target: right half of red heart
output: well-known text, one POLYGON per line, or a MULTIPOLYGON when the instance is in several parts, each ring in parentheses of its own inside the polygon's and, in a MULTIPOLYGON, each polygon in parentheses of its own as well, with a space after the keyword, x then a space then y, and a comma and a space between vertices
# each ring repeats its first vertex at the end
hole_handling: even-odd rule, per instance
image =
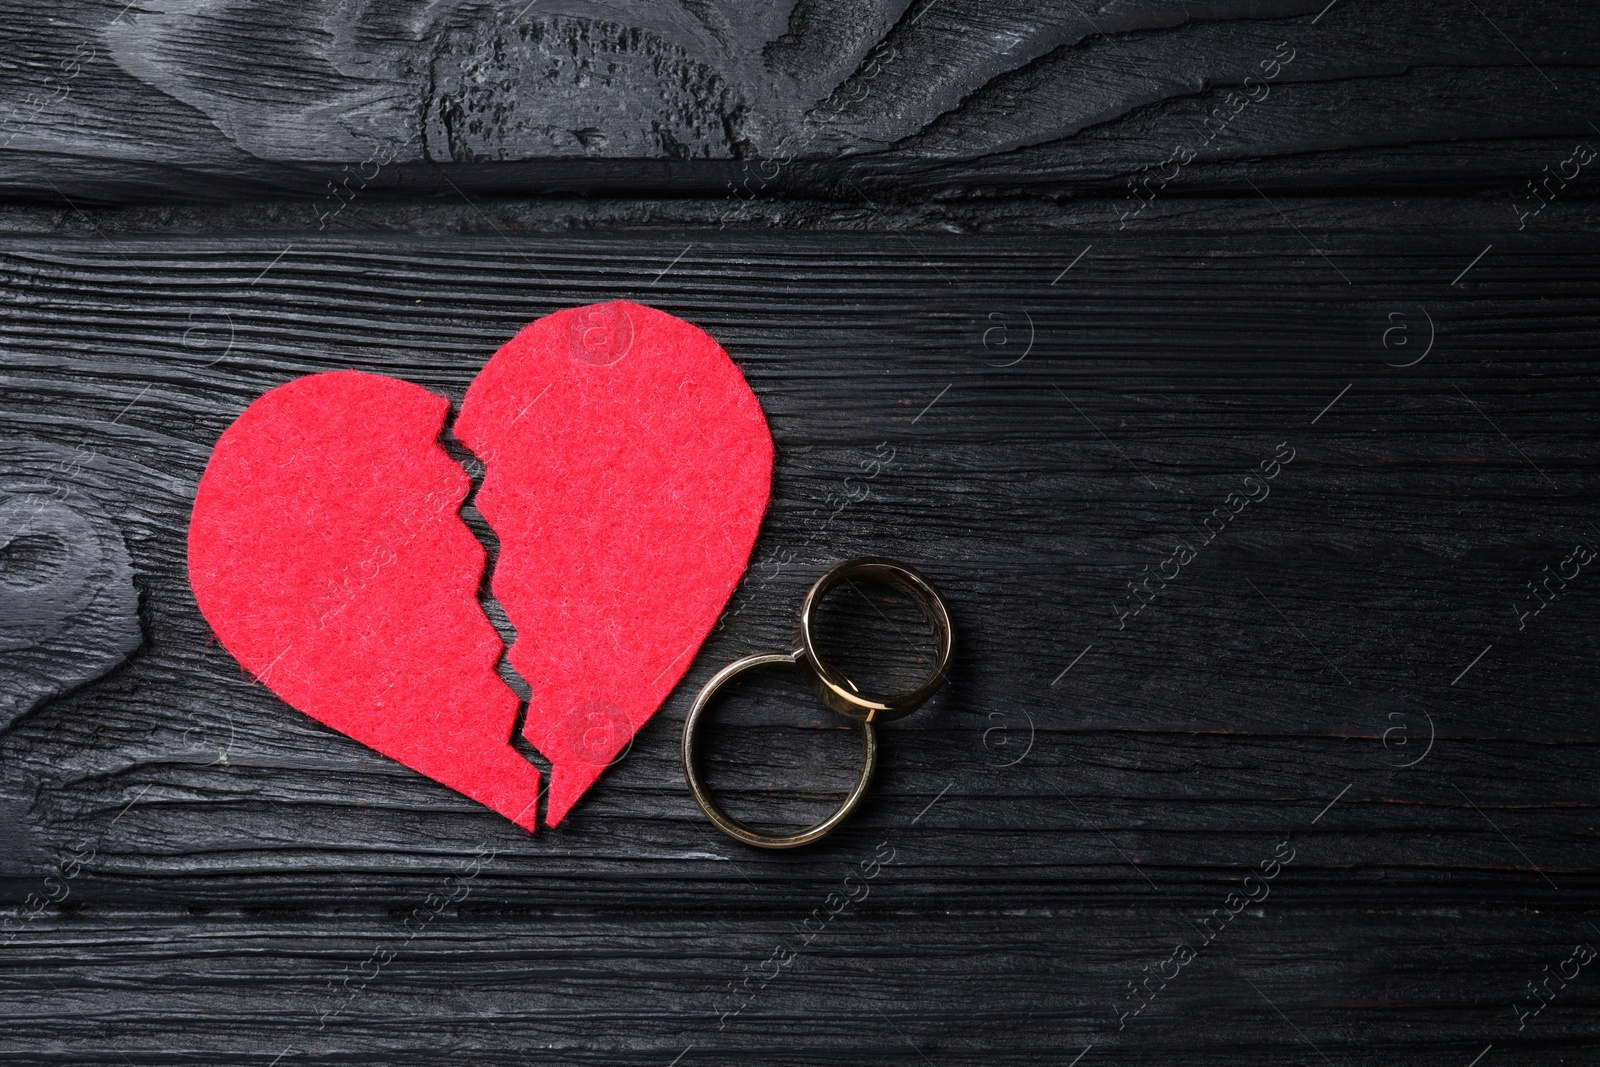
POLYGON ((491 588, 518 634, 507 658, 532 689, 523 735, 553 763, 546 821, 556 825, 655 712, 690 664, 747 567, 770 492, 774 447, 763 412, 739 370, 712 337, 684 320, 638 304, 614 302, 558 312, 532 323, 498 351, 472 384, 455 425, 456 434, 486 465, 476 504, 501 541, 491 588))

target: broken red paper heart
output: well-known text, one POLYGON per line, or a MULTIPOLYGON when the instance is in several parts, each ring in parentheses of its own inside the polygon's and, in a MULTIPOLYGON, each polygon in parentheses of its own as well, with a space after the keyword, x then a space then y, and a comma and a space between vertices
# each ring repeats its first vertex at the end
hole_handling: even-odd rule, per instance
MULTIPOLYGON (((485 467, 476 504, 501 544, 491 588, 518 634, 505 657, 532 690, 522 734, 552 763, 546 822, 556 825, 659 707, 687 669, 747 566, 770 490, 774 449, 764 415, 739 370, 715 341, 697 327, 652 308, 618 301, 558 312, 530 324, 495 354, 471 385, 453 427, 485 467)), ((257 398, 220 437, 198 489, 189 532, 189 574, 197 603, 221 643, 249 673, 298 710, 533 830, 541 775, 510 743, 520 701, 495 670, 505 648, 477 600, 487 553, 459 515, 471 479, 439 444, 450 401, 411 382, 343 370, 296 379, 257 398)))

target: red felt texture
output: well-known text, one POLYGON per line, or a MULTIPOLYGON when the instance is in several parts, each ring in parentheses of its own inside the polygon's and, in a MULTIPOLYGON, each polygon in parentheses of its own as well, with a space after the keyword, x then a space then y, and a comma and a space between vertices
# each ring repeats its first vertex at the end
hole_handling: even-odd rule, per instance
POLYGON ((187 542, 191 584, 199 606, 219 640, 245 669, 296 709, 506 816, 531 832, 535 825, 540 772, 510 746, 519 700, 494 671, 504 647, 476 599, 486 554, 458 514, 471 481, 436 443, 450 406, 446 399, 399 380, 349 371, 300 378, 262 396, 220 437, 198 489, 187 542))
POLYGON ((476 504, 501 541, 491 588, 518 633, 507 658, 532 690, 523 734, 552 764, 547 822, 556 825, 659 707, 689 666, 748 565, 770 490, 774 448, 764 414, 737 367, 709 335, 687 322, 640 304, 616 302, 560 311, 531 324, 497 352, 469 388, 454 431, 487 467, 476 504))
MULTIPOLYGON (((556 825, 651 717, 687 669, 747 567, 770 491, 774 448, 761 407, 736 367, 715 340, 691 324, 642 305, 616 302, 557 312, 530 325, 497 352, 470 387, 454 429, 487 468, 476 502, 501 542, 492 588, 518 633, 507 658, 532 689, 524 734, 552 764, 547 821, 556 825)), ((437 443, 450 407, 447 399, 396 379, 348 371, 299 378, 258 398, 220 438, 198 489, 189 532, 189 576, 198 605, 222 644, 246 670, 295 708, 533 831, 541 774, 510 745, 519 702, 495 671, 504 647, 476 599, 487 554, 458 514, 471 480, 437 443)))

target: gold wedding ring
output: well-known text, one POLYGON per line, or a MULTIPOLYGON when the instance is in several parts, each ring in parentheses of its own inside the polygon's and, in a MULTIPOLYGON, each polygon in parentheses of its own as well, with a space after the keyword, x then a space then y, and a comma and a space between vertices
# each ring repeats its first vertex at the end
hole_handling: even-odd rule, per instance
POLYGON ((895 720, 915 710, 945 684, 953 647, 953 634, 949 615, 940 594, 925 577, 909 566, 881 557, 861 557, 839 564, 821 576, 808 591, 800 609, 795 638, 795 659, 810 669, 814 691, 829 708, 849 718, 868 723, 895 720), (931 677, 915 690, 899 694, 877 695, 865 693, 817 652, 813 629, 816 611, 829 590, 858 578, 881 583, 905 593, 920 608, 933 630, 937 647, 937 658, 931 677))

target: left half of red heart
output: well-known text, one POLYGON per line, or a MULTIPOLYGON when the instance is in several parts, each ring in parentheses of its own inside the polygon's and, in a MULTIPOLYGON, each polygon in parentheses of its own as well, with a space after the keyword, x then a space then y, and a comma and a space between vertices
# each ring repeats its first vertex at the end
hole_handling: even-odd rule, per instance
POLYGON ((487 555, 459 515, 471 480, 437 443, 450 402, 418 386, 383 376, 343 371, 300 378, 264 394, 220 437, 198 489, 187 542, 191 583, 199 607, 220 641, 247 671, 296 709, 508 817, 531 833, 535 828, 541 774, 509 744, 520 701, 495 672, 504 646, 476 599, 487 555))

